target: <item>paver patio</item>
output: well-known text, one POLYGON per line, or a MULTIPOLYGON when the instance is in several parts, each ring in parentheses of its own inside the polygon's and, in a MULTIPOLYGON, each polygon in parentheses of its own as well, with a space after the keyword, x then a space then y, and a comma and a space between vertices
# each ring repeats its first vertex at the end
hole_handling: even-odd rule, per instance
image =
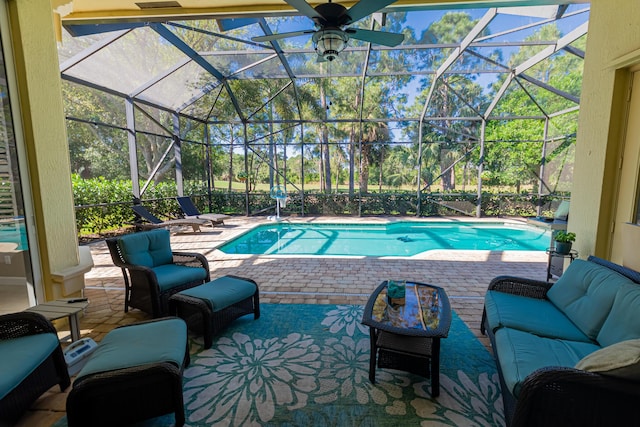
MULTIPOLYGON (((358 304, 364 304, 370 294, 380 282, 388 278, 398 278, 436 284, 445 288, 455 311, 477 337, 489 348, 488 339, 480 334, 479 329, 483 305, 483 297, 490 280, 499 275, 514 275, 542 280, 546 278, 547 255, 542 251, 508 251, 502 252, 434 250, 409 258, 385 257, 334 257, 227 255, 214 248, 257 225, 268 222, 265 218, 234 217, 226 221, 223 227, 203 228, 203 232, 195 233, 173 229, 171 239, 172 249, 182 251, 195 251, 203 253, 209 259, 212 279, 227 274, 234 274, 254 279, 259 283, 261 303, 358 304)), ((91 301, 81 322, 82 335, 98 341, 115 326, 146 319, 150 316, 136 309, 124 314, 124 284, 120 268, 114 267, 105 242, 90 244, 95 267, 86 276, 85 296, 91 301)), ((31 410, 23 417, 18 426, 41 427, 51 426, 64 414, 66 394, 54 388, 39 399, 31 410)), ((375 222, 398 221, 400 218, 291 218, 291 221, 316 222, 375 222)), ((416 218, 401 218, 408 221, 416 218)))

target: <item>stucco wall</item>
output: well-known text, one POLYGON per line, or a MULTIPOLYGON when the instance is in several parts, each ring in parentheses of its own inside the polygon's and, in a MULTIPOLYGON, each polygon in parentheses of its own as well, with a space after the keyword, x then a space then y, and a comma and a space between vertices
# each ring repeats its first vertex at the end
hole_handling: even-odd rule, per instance
POLYGON ((616 60, 640 48, 640 0, 593 0, 591 8, 584 72, 576 150, 576 156, 569 223, 568 228, 577 233, 576 248, 583 257, 593 254, 607 258, 610 253, 611 228, 614 197, 617 187, 616 179, 624 112, 624 92, 620 86, 615 86, 616 76, 620 79, 620 72, 612 67, 616 60))
POLYGON ((50 299, 61 296, 54 288, 50 272, 59 271, 78 264, 78 252, 67 140, 61 93, 61 87, 51 8, 49 2, 38 0, 9 0, 8 5, 20 100, 20 108, 23 122, 25 143, 33 189, 33 198, 43 281, 46 298, 50 299))

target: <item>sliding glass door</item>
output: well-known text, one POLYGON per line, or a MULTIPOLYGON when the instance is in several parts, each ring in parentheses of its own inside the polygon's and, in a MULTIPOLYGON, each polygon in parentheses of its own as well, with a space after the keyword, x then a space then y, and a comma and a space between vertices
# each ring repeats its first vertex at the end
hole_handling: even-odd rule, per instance
POLYGON ((17 140, 16 133, 17 125, 15 120, 17 108, 12 90, 15 81, 12 77, 13 68, 10 61, 7 27, 6 4, 4 0, 0 4, 0 45, 1 49, 0 62, 0 314, 22 310, 34 304, 36 300, 32 267, 32 260, 29 242, 30 222, 25 220, 28 216, 25 212, 25 193, 23 189, 27 188, 21 178, 25 163, 22 155, 24 151, 17 140))

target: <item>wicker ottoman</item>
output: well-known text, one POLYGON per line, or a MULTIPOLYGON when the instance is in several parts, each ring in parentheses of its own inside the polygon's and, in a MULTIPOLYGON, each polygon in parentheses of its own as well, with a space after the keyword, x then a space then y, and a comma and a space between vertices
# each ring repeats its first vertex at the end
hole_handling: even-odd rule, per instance
POLYGON ((184 367, 188 365, 190 360, 187 344, 187 328, 185 322, 177 317, 158 319, 119 327, 107 333, 76 378, 66 402, 68 426, 114 426, 125 425, 175 412, 175 425, 179 427, 184 425, 185 421, 182 384, 182 375, 184 367))
POLYGON ((169 308, 171 313, 184 319, 191 330, 204 337, 204 348, 210 348, 214 337, 236 319, 242 316, 253 313, 256 320, 260 317, 259 300, 259 290, 256 282, 250 279, 231 275, 227 275, 196 287, 182 291, 171 296, 169 300, 169 308))

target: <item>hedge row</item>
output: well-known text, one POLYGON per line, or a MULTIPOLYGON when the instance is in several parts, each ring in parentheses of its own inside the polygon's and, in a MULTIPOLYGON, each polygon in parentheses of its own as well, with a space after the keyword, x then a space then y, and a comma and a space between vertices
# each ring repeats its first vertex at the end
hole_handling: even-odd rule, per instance
MULTIPOLYGON (((133 203, 130 181, 109 181, 103 178, 85 179, 74 176, 72 180, 76 209, 76 222, 79 235, 84 236, 113 232, 133 225, 136 219, 130 207, 133 203)), ((345 194, 327 194, 306 192, 303 199, 296 194, 291 194, 285 209, 281 209, 281 215, 307 215, 360 216, 382 215, 393 216, 417 216, 417 196, 415 192, 374 193, 352 196, 345 194)), ((268 193, 256 192, 247 196, 242 192, 213 191, 210 204, 207 189, 200 183, 184 182, 184 194, 189 194, 201 211, 241 215, 245 215, 247 200, 251 215, 273 215, 275 207, 274 200, 270 198, 268 193)), ((539 196, 529 194, 498 194, 486 192, 482 195, 481 216, 535 216, 538 204, 542 205, 544 214, 550 216, 562 197, 539 196)), ((433 194, 422 194, 420 216, 476 215, 477 194, 468 193, 433 194)), ((174 183, 159 183, 148 187, 141 202, 160 218, 175 218, 180 216, 180 210, 175 198, 177 194, 174 183)))

